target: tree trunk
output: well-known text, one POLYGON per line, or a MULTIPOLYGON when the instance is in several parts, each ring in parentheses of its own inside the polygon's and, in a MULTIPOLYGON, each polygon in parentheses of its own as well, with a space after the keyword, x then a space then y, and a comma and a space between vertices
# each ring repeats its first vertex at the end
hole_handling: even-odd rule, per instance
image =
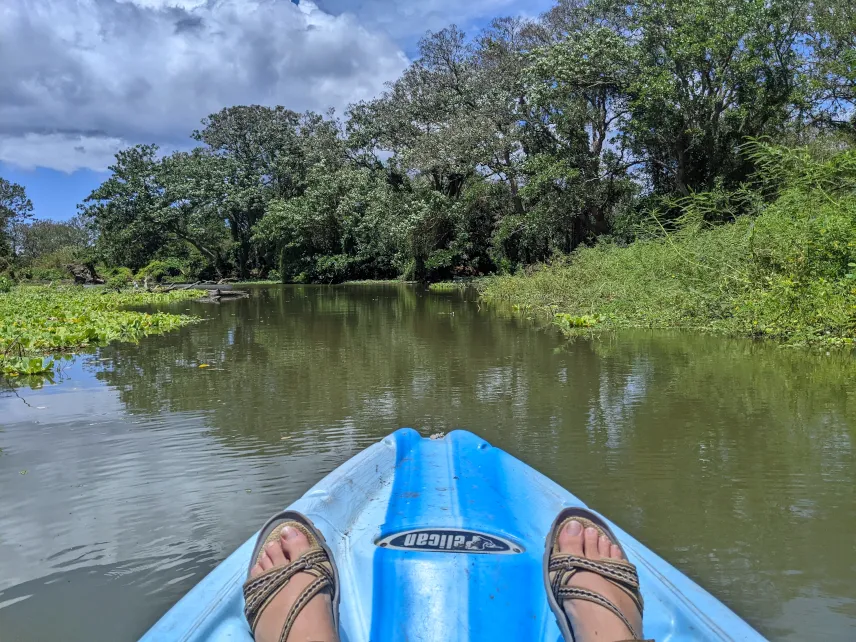
MULTIPOLYGON (((505 173, 507 174, 515 213, 520 214, 524 214, 524 209, 522 200, 519 194, 519 187, 516 179, 509 170, 505 173)), ((507 147, 504 151, 504 157, 507 169, 510 169, 511 163, 510 153, 507 147)))
POLYGON ((425 264, 425 257, 420 254, 414 257, 414 280, 420 283, 427 283, 427 272, 425 264))

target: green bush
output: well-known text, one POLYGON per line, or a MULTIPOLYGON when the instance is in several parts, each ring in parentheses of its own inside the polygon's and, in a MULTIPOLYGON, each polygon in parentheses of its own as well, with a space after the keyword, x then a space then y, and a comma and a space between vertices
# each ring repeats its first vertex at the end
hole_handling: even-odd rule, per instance
POLYGON ((213 279, 215 276, 215 272, 209 260, 205 257, 195 248, 188 245, 185 249, 185 253, 180 260, 181 276, 185 281, 192 281, 208 279, 213 279))
POLYGON ((577 317, 564 313, 558 313, 554 316, 553 323, 562 330, 567 333, 571 333, 575 329, 595 327, 599 323, 599 318, 586 315, 577 317))
POLYGON ((35 281, 55 281, 72 279, 67 267, 71 264, 80 263, 78 249, 71 247, 63 247, 39 257, 28 264, 24 265, 20 271, 24 279, 35 281))
POLYGON ((10 278, 4 275, 0 275, 0 293, 6 293, 10 292, 12 288, 15 284, 10 278))
POLYGON ((152 261, 137 272, 137 278, 143 280, 148 278, 157 282, 163 281, 165 277, 174 277, 185 276, 186 271, 186 267, 182 261, 172 258, 158 259, 152 261))
POLYGON ((134 278, 133 272, 130 268, 124 267, 104 269, 101 274, 106 278, 105 285, 106 283, 107 288, 119 290, 127 286, 134 278))
POLYGON ((324 283, 339 283, 347 279, 351 273, 354 265, 357 261, 353 257, 342 254, 337 255, 326 255, 319 258, 315 261, 315 273, 313 279, 324 283))
POLYGON ((67 280, 72 278, 66 267, 59 268, 31 266, 21 270, 21 275, 25 280, 41 282, 67 280))

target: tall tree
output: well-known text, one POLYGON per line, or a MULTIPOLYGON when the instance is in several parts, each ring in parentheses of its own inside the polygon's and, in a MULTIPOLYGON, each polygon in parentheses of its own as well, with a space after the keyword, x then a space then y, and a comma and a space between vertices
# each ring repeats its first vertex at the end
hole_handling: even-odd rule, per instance
POLYGON ((813 23, 808 37, 815 59, 813 71, 812 97, 815 116, 822 123, 846 130, 852 136, 856 136, 856 5, 849 0, 814 0, 811 15, 813 23))
POLYGON ((624 34, 611 27, 563 20, 564 31, 558 41, 532 51, 530 68, 526 70, 527 86, 532 107, 528 130, 532 140, 530 147, 533 153, 527 164, 529 178, 525 192, 531 205, 529 230, 539 230, 537 234, 542 241, 542 253, 557 249, 567 252, 586 240, 609 231, 610 217, 633 189, 627 173, 630 167, 621 139, 630 111, 628 91, 634 81, 635 72, 632 62, 632 47, 624 34))
POLYGON ((99 232, 98 249, 110 265, 123 265, 138 270, 157 256, 162 249, 177 241, 189 243, 201 253, 221 276, 226 271, 225 246, 226 226, 218 205, 218 185, 220 178, 214 160, 198 150, 189 153, 179 152, 162 159, 157 157, 158 147, 153 145, 139 145, 117 153, 115 162, 110 168, 112 175, 86 198, 80 211, 92 221, 99 232))
MULTIPOLYGON (((179 248, 194 247, 220 274, 263 275, 277 267, 284 278, 328 281, 399 273, 425 280, 521 267, 609 236, 632 241, 637 222, 651 208, 706 191, 728 194, 758 180, 756 158, 746 152, 746 142, 761 137, 802 139, 833 129, 856 135, 856 14, 848 0, 561 0, 540 19, 499 18, 470 38, 454 25, 425 35, 414 62, 378 97, 349 107, 344 123, 332 116, 257 105, 229 107, 207 117, 193 136, 200 147, 159 158, 154 146, 139 146, 119 154, 113 176, 88 199, 86 209, 98 223, 105 256, 135 265, 179 248)), ((751 209, 737 198, 733 212, 751 209)))
POLYGON ((732 185, 747 179, 753 169, 738 148, 747 138, 781 133, 801 99, 800 84, 803 58, 799 45, 806 21, 806 3, 798 0, 643 0, 628 6, 630 21, 628 34, 632 36, 635 79, 628 91, 632 114, 626 125, 626 143, 645 164, 652 188, 657 192, 687 194, 691 191, 711 189, 718 179, 732 185))
POLYGON ((62 222, 47 220, 33 221, 29 223, 20 223, 14 226, 13 242, 16 253, 21 260, 31 261, 36 260, 64 249, 75 250, 86 248, 92 241, 92 237, 85 220, 79 214, 68 221, 62 222))
POLYGON ((17 250, 11 246, 11 226, 28 218, 32 215, 33 207, 32 203, 26 194, 24 187, 0 177, 0 259, 6 260, 17 250))
POLYGON ((246 278, 252 268, 269 269, 267 255, 251 242, 254 226, 262 219, 270 198, 288 198, 300 195, 303 191, 309 166, 337 153, 338 145, 328 149, 323 145, 308 146, 306 142, 317 136, 333 143, 337 134, 337 124, 314 113, 300 114, 282 107, 271 108, 254 105, 227 108, 203 120, 203 129, 194 132, 192 137, 206 145, 205 152, 218 159, 217 168, 222 196, 221 209, 231 233, 233 257, 240 277, 246 278))
POLYGON ((98 247, 103 258, 111 265, 127 266, 136 270, 147 264, 170 239, 169 233, 159 226, 153 214, 161 204, 162 190, 157 174, 157 145, 137 145, 118 152, 114 164, 109 167, 111 176, 88 196, 80 207, 81 214, 91 220, 99 232, 98 247))

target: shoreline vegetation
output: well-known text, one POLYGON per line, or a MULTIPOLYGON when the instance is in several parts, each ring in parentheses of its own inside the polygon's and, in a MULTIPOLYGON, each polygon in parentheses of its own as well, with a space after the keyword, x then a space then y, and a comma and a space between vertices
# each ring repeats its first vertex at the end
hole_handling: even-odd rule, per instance
POLYGON ((294 111, 285 106, 235 105, 208 115, 190 135, 192 148, 166 153, 153 144, 136 144, 118 151, 107 179, 78 205, 78 215, 68 222, 32 220, 33 207, 23 187, 0 177, 0 291, 21 283, 66 279, 71 268, 77 281, 104 281, 110 291, 165 282, 267 282, 335 284, 397 278, 429 285, 434 292, 453 292, 459 282, 474 282, 486 298, 551 314, 566 333, 600 327, 676 327, 768 338, 787 344, 852 348, 856 334, 856 17, 851 0, 690 0, 682 1, 560 0, 539 18, 500 17, 478 32, 467 34, 454 25, 424 35, 412 62, 378 97, 348 105, 343 114, 294 111))
MULTIPOLYGON (((554 323, 570 335, 580 328, 678 328, 711 331, 747 337, 773 339, 787 345, 853 348, 856 343, 856 152, 849 150, 818 160, 807 149, 759 148, 760 153, 786 156, 766 161, 758 178, 774 193, 763 200, 761 191, 740 196, 756 201, 751 215, 740 216, 727 225, 713 225, 706 220, 712 209, 707 194, 682 199, 682 217, 667 229, 660 225, 631 244, 603 242, 516 274, 491 277, 480 283, 483 297, 554 315, 554 323)), ((716 207, 728 206, 728 194, 716 207)))

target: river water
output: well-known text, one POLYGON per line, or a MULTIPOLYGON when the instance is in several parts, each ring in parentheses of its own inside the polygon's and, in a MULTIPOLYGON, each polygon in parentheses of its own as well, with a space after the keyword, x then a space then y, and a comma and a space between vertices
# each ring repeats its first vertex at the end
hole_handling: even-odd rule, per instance
POLYGON ((468 294, 429 294, 405 285, 255 288, 252 299, 221 304, 182 303, 170 308, 204 317, 204 322, 136 345, 111 346, 70 360, 54 384, 37 389, 3 384, 0 406, 0 640, 120 641, 136 639, 192 586, 256 530, 267 516, 294 500, 337 465, 399 426, 412 426, 426 434, 464 426, 543 471, 703 585, 772 640, 856 640, 856 380, 853 357, 809 354, 762 344, 697 335, 641 332, 569 341, 533 320, 482 304, 468 294))

